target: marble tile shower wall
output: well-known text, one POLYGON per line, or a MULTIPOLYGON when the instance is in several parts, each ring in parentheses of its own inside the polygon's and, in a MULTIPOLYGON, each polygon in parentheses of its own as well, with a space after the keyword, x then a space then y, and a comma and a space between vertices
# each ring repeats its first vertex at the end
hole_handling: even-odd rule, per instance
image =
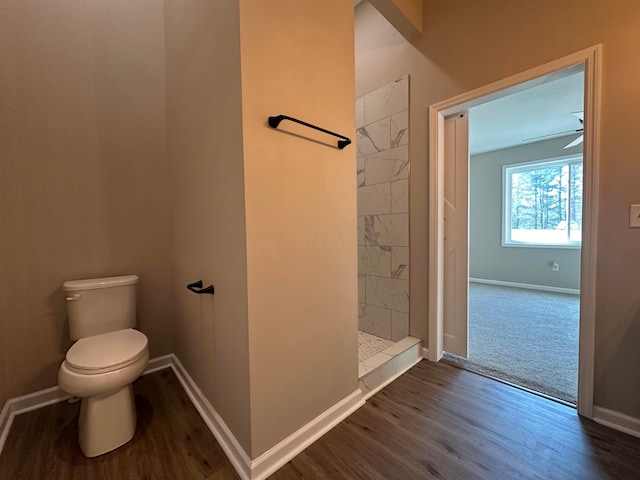
POLYGON ((408 187, 409 167, 408 144, 408 105, 409 77, 406 76, 358 99, 356 103, 358 196, 357 200, 358 218, 358 253, 359 329, 370 334, 396 341, 408 335, 409 329, 409 216, 408 187))

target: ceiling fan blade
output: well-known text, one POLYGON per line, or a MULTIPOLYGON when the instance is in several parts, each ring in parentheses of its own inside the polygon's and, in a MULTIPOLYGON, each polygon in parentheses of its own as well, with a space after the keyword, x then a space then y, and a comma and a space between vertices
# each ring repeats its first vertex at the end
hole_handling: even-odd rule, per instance
POLYGON ((578 145, 582 143, 583 141, 583 135, 581 135, 575 139, 564 147, 563 148, 565 149, 573 147, 578 145))
POLYGON ((539 139, 553 137, 558 137, 574 133, 580 133, 584 130, 582 129, 576 129, 578 130, 573 130, 561 132, 540 136, 524 139, 521 141, 525 142, 539 139))

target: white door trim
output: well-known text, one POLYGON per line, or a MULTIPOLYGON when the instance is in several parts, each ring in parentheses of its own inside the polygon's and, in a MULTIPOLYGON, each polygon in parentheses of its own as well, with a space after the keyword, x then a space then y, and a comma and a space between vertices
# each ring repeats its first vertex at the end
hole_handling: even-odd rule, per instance
POLYGON ((429 298, 428 342, 429 360, 437 361, 442 357, 443 335, 442 311, 443 295, 443 212, 444 121, 445 117, 522 89, 522 84, 580 65, 584 65, 585 87, 584 108, 585 112, 583 158, 584 170, 583 231, 581 258, 581 286, 580 315, 578 413, 589 418, 593 417, 594 350, 595 332, 595 279, 596 275, 599 163, 600 90, 602 46, 597 45, 586 49, 433 105, 429 107, 429 298))

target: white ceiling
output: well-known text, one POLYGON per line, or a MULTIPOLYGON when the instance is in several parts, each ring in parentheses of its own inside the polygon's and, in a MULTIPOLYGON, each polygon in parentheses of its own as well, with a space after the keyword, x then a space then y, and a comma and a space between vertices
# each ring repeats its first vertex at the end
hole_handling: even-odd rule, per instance
POLYGON ((537 137, 564 132, 571 132, 582 128, 580 122, 572 113, 583 111, 583 98, 584 72, 578 72, 472 108, 469 111, 469 133, 470 155, 526 144, 538 140, 529 140, 537 137))

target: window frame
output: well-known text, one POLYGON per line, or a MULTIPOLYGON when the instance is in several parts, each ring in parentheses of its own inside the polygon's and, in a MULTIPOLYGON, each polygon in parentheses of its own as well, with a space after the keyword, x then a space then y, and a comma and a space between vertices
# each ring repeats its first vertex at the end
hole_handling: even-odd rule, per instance
MULTIPOLYGON (((583 165, 583 153, 542 159, 502 165, 502 177, 501 181, 502 191, 502 209, 501 246, 505 247, 526 248, 546 248, 569 249, 578 249, 582 248, 582 237, 579 242, 555 243, 534 243, 513 241, 511 238, 511 199, 512 187, 511 174, 526 171, 549 167, 575 164, 579 163, 583 165)), ((570 211, 567 211, 567 215, 570 219, 570 211)))

